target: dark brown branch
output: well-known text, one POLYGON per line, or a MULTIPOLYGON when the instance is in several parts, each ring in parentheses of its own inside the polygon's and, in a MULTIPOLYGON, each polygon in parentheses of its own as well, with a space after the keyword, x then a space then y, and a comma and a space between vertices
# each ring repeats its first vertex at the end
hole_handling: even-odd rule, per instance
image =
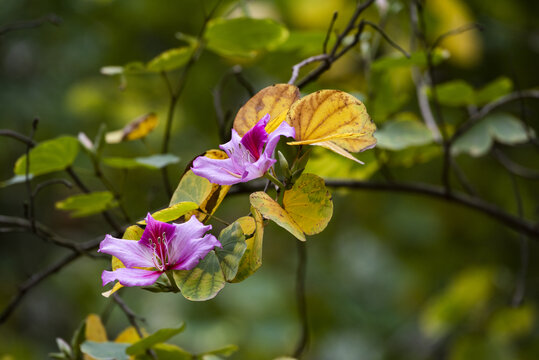
POLYGON ((384 30, 376 24, 369 21, 364 21, 365 25, 369 25, 370 26, 378 32, 389 44, 403 54, 406 58, 410 58, 410 54, 390 38, 384 30))
POLYGON ((0 27, 0 36, 5 34, 11 31, 34 28, 39 27, 47 23, 58 26, 62 23, 62 19, 55 14, 49 14, 34 20, 13 22, 0 27))
POLYGON ((519 218, 504 211, 496 206, 481 199, 455 192, 449 194, 445 192, 444 188, 427 184, 415 183, 376 183, 353 180, 326 180, 326 185, 330 187, 344 187, 352 189, 362 189, 376 191, 389 191, 416 194, 439 198, 454 203, 459 204, 474 210, 481 212, 515 230, 516 231, 521 231, 538 240, 539 240, 539 225, 519 218))
POLYGON ((35 142, 30 138, 24 135, 9 129, 0 129, 0 136, 3 136, 12 138, 17 140, 30 147, 31 147, 35 146, 35 142))
POLYGON ((81 252, 73 252, 54 264, 34 274, 20 285, 17 293, 13 296, 8 304, 0 314, 0 324, 4 323, 23 299, 27 292, 50 276, 56 273, 81 256, 82 251, 88 251, 96 248, 103 237, 100 237, 82 244, 80 245, 81 252))
POLYGON ((358 4, 354 12, 344 30, 338 35, 335 43, 325 60, 315 69, 308 74, 297 83, 297 85, 300 89, 319 78, 322 74, 331 68, 332 64, 336 61, 349 50, 356 45, 359 40, 360 35, 363 28, 364 24, 356 24, 359 17, 369 6, 373 4, 375 0, 367 0, 366 2, 358 4), (357 29, 353 41, 345 47, 341 49, 345 39, 354 29, 357 29))
POLYGON ((68 181, 64 179, 52 179, 48 180, 38 184, 35 188, 33 192, 33 197, 35 197, 45 188, 49 186, 57 184, 61 184, 69 188, 73 188, 73 184, 68 181))
POLYGON ((327 46, 333 30, 333 28, 338 16, 338 12, 336 11, 335 11, 330 22, 326 36, 324 40, 322 50, 323 54, 327 54, 327 46))

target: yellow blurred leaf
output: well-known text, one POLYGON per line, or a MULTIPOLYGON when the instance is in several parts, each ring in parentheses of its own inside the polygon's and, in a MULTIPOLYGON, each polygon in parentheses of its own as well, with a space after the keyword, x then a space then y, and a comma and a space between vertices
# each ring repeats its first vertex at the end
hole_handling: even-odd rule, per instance
POLYGON ((373 136, 376 127, 370 118, 363 103, 351 95, 337 90, 320 90, 301 99, 293 104, 288 113, 287 120, 296 130, 296 140, 287 144, 292 145, 302 145, 306 144, 322 146, 338 154, 359 162, 348 152, 358 152, 371 148, 376 144, 376 140, 373 136))
MULTIPOLYGON (((192 163, 188 165, 188 169, 182 177, 170 201, 170 206, 183 202, 193 202, 198 204, 198 210, 194 210, 187 213, 184 217, 187 219, 194 215, 202 222, 206 221, 217 209, 228 192, 231 186, 227 185, 221 185, 215 184, 204 178, 196 175, 189 169, 192 163)), ((226 153, 220 150, 209 150, 202 155, 214 159, 227 159, 226 153)))
MULTIPOLYGON (((113 342, 122 343, 127 343, 132 344, 136 342, 142 338, 138 335, 138 334, 135 328, 131 326, 122 331, 116 338, 113 342)), ((144 330, 141 330, 143 336, 147 336, 147 335, 144 330)))
MULTIPOLYGON (((233 127, 241 137, 258 122, 265 114, 270 114, 271 120, 266 129, 271 132, 269 129, 275 124, 275 120, 282 114, 287 112, 293 103, 300 98, 300 94, 299 90, 296 86, 287 84, 277 84, 265 88, 261 90, 245 103, 238 112, 234 121, 233 127)), ((284 120, 283 116, 280 121, 284 120)), ((273 130, 279 125, 276 125, 273 130)))
POLYGON ((317 234, 324 230, 331 218, 333 213, 333 205, 329 191, 327 190, 323 179, 313 174, 304 173, 295 183, 292 189, 285 191, 283 199, 283 205, 285 210, 306 235, 312 235, 317 234))
POLYGON ((141 116, 126 125, 123 129, 115 131, 109 132, 105 135, 105 139, 107 143, 119 143, 123 141, 129 141, 138 139, 146 137, 158 124, 158 119, 156 113, 150 113, 141 116))
POLYGON ((107 336, 106 331, 103 325, 99 316, 95 314, 89 314, 86 320, 85 337, 87 341, 102 342, 107 342, 107 336))
MULTIPOLYGON (((187 201, 188 202, 180 202, 169 207, 155 212, 151 216, 156 220, 164 222, 168 222, 176 220, 182 216, 200 207, 196 203, 187 201)), ((136 223, 138 224, 145 225, 147 221, 143 220, 136 223)))
POLYGON ((250 195, 250 201, 252 206, 261 213, 264 217, 273 221, 280 226, 288 231, 298 239, 302 241, 306 240, 304 233, 299 226, 283 208, 267 194, 263 192, 255 192, 250 195))

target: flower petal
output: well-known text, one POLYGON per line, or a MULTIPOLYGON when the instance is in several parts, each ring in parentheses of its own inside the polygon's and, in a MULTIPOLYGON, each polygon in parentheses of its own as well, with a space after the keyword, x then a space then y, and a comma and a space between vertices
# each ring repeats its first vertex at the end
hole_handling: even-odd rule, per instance
POLYGON ((245 182, 262 177, 270 167, 277 161, 270 156, 269 157, 265 151, 260 158, 256 162, 251 164, 247 164, 245 171, 242 177, 242 182, 245 182))
MULTIPOLYGON (((175 236, 168 244, 169 262, 173 268, 177 264, 182 264, 192 251, 192 243, 197 241, 204 237, 204 234, 213 227, 210 225, 204 225, 193 215, 188 221, 182 224, 175 224, 176 230, 175 236)), ((207 245, 211 247, 206 253, 215 246, 220 246, 219 242, 207 245)))
POLYGON ((263 148, 266 143, 268 139, 268 135, 265 129, 266 124, 269 120, 269 114, 266 114, 263 118, 258 121, 255 126, 245 133, 241 139, 241 143, 251 154, 257 161, 262 154, 263 148))
POLYGON ((100 244, 100 249, 97 251, 117 257, 126 267, 153 267, 153 253, 147 246, 138 241, 119 239, 113 237, 107 234, 105 238, 100 244))
POLYGON ((191 170, 197 175, 208 179, 210 182, 221 185, 232 185, 242 181, 241 175, 236 172, 232 159, 212 159, 202 156, 200 156, 194 160, 191 170))
POLYGON ((212 234, 208 234, 202 238, 185 240, 180 244, 175 245, 180 248, 179 253, 179 258, 176 264, 172 269, 177 270, 192 270, 199 262, 202 259, 216 246, 221 247, 220 243, 212 234))
POLYGON ((114 271, 103 271, 102 276, 103 286, 112 281, 117 280, 124 286, 149 286, 156 282, 162 273, 158 271, 152 271, 140 269, 126 268, 120 268, 114 271))
POLYGON ((269 134, 268 139, 264 152, 266 154, 270 157, 273 157, 273 153, 278 142, 279 142, 280 136, 290 137, 295 138, 295 129, 291 126, 284 120, 274 131, 269 134))
MULTIPOLYGON (((140 244, 150 248, 150 239, 155 245, 158 238, 162 238, 164 233, 167 239, 173 238, 175 231, 175 226, 167 223, 155 220, 148 212, 146 219, 146 227, 143 233, 139 242, 140 244)), ((131 265, 127 267, 132 267, 131 265)), ((151 249, 148 250, 151 252, 151 249)))

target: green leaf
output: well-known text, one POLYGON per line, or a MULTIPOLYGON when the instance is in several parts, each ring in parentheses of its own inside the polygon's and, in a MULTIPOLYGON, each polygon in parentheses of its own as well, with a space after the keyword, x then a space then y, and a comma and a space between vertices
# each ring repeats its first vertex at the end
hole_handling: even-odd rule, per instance
MULTIPOLYGON (((173 221, 177 219, 191 211, 198 209, 198 205, 193 202, 180 202, 162 210, 160 210, 152 214, 152 217, 156 220, 164 222, 168 222, 173 221)), ((145 225, 147 221, 143 220, 138 222, 138 224, 145 225)))
MULTIPOLYGON (((175 345, 162 343, 157 345, 153 346, 153 350, 157 356, 158 360, 194 360, 194 355, 175 345)), ((148 360, 152 360, 150 357, 148 360)), ((139 359, 139 357, 136 358, 139 359)), ((146 358, 143 359, 146 360, 146 358)))
POLYGON ((89 355, 94 358, 98 360, 108 360, 112 359, 119 360, 127 360, 130 358, 126 353, 126 349, 131 345, 129 344, 109 342, 103 342, 85 341, 81 346, 81 351, 85 354, 89 355))
POLYGON ((215 19, 209 23, 205 35, 207 40, 208 48, 223 56, 238 57, 246 57, 248 58, 256 56, 258 52, 266 50, 271 50, 275 48, 286 40, 288 36, 288 30, 282 25, 270 19, 258 19, 243 17, 230 19, 215 19))
POLYGON ((154 345, 162 343, 181 332, 185 329, 185 324, 181 322, 181 325, 177 327, 173 328, 169 328, 161 329, 150 335, 136 342, 132 345, 128 347, 126 351, 128 355, 136 355, 144 353, 148 349, 152 348, 154 345))
POLYGON ((165 167, 172 164, 178 163, 180 160, 180 158, 174 155, 170 154, 160 154, 146 157, 127 158, 119 157, 108 157, 103 159, 103 163, 108 166, 121 169, 125 169, 144 168, 153 170, 157 170, 165 167))
MULTIPOLYGON (((11 178, 4 181, 0 182, 0 188, 6 187, 12 185, 25 182, 26 180, 26 176, 24 175, 16 175, 11 178)), ((29 174, 29 178, 30 180, 34 177, 33 176, 32 174, 29 174)))
MULTIPOLYGON (((73 163, 79 151, 79 144, 77 138, 70 136, 62 136, 54 139, 42 142, 30 150, 30 167, 29 172, 35 176, 65 169, 73 163)), ((22 155, 16 162, 14 170, 16 175, 24 175, 26 171, 26 155, 22 155)))
POLYGON ((483 105, 493 101, 511 92, 513 85, 512 81, 506 77, 499 77, 482 88, 476 91, 475 98, 475 105, 483 105))
POLYGON ((231 344, 224 346, 224 347, 202 353, 202 354, 199 355, 215 355, 227 357, 231 356, 234 353, 238 350, 238 346, 236 345, 231 344))
MULTIPOLYGON (((309 160, 305 169, 305 172, 314 173, 324 178, 347 178, 364 180, 369 178, 379 169, 379 164, 376 159, 374 151, 368 151, 360 153, 358 158, 366 164, 358 167, 357 163, 349 161, 349 160, 332 152, 323 150, 318 147, 310 147, 313 149, 309 160)), ((375 132, 375 138, 379 132, 375 132)))
POLYGON ((431 132, 421 121, 405 118, 404 118, 386 122, 382 128, 376 131, 374 135, 377 140, 377 148, 392 150, 401 150, 409 147, 425 145, 433 142, 433 137, 431 132))
MULTIPOLYGON (((410 66, 427 67, 427 58, 425 52, 419 51, 411 54, 409 59, 400 53, 379 58, 372 63, 371 68, 374 71, 385 71, 393 68, 410 66)), ((446 50, 437 48, 432 52, 432 59, 433 65, 437 65, 448 58, 450 53, 446 50)))
POLYGON ((219 259, 221 268, 225 277, 225 280, 230 281, 234 279, 238 271, 239 264, 242 257, 243 256, 247 246, 245 241, 245 237, 239 222, 234 222, 234 223, 222 230, 219 236, 219 240, 222 246, 221 248, 217 247, 215 249, 216 254, 219 259))
POLYGON ((485 155, 490 149, 494 140, 507 145, 513 145, 527 142, 529 138, 526 127, 522 122, 511 114, 503 113, 496 113, 487 116, 478 123, 470 128, 467 132, 460 136, 454 143, 451 149, 452 155, 455 156, 461 153, 467 153, 475 157, 485 155))
POLYGON ((187 270, 173 271, 173 275, 176 282, 181 290, 182 294, 186 299, 194 301, 203 301, 208 300, 216 296, 219 291, 225 286, 225 280, 223 272, 220 266, 219 261, 214 251, 210 251, 204 259, 200 261, 197 267, 191 270, 187 270))
POLYGON ((99 213, 114 207, 118 206, 118 204, 111 192, 105 191, 101 192, 94 192, 86 194, 75 195, 55 203, 56 209, 67 210, 71 211, 71 217, 83 217, 99 213))
POLYGON ((194 51, 194 47, 191 46, 187 47, 182 47, 178 48, 170 49, 160 54, 153 59, 147 64, 146 69, 151 72, 155 72, 170 71, 177 69, 183 66, 188 62, 194 51))
POLYGON ((305 234, 310 235, 317 234, 324 230, 331 218, 333 213, 333 204, 331 199, 331 195, 325 186, 324 180, 318 176, 313 174, 305 173, 294 183, 292 189, 284 191, 283 204, 284 209, 305 234))
POLYGON ((462 80, 454 80, 436 86, 436 90, 437 98, 440 104, 450 106, 463 106, 470 105, 475 103, 475 91, 469 84, 462 80))
POLYGON ((266 218, 271 220, 292 234, 299 240, 306 241, 305 235, 300 227, 284 209, 266 193, 262 192, 255 192, 250 195, 250 204, 266 218))
POLYGON ((247 247, 240 261, 236 276, 231 282, 239 282, 244 280, 258 270, 262 264, 262 253, 263 235, 264 227, 262 215, 255 208, 251 207, 252 218, 251 216, 242 217, 236 221, 241 225, 247 247))

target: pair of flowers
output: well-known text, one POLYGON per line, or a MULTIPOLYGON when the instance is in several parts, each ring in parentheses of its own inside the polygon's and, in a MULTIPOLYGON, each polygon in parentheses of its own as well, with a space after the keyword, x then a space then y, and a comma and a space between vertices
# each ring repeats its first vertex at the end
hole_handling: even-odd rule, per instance
MULTIPOLYGON (((109 235, 101 242, 99 251, 116 257, 126 266, 112 271, 103 271, 102 275, 103 285, 116 280, 125 286, 151 286, 164 273, 171 270, 191 270, 215 247, 222 246, 214 236, 205 233, 211 229, 211 225, 204 226, 195 216, 183 224, 170 224, 154 220, 149 213, 146 218, 146 227, 139 241, 131 241, 115 238, 109 235)), ((252 180, 263 176, 275 162, 274 151, 280 136, 295 137, 295 130, 285 122, 281 123, 277 129, 268 134, 265 128, 269 120, 269 113, 242 137, 232 129, 232 139, 227 143, 220 146, 227 154, 228 158, 223 160, 198 157, 193 163, 192 171, 197 175, 203 177, 216 184, 229 185, 252 180)))

